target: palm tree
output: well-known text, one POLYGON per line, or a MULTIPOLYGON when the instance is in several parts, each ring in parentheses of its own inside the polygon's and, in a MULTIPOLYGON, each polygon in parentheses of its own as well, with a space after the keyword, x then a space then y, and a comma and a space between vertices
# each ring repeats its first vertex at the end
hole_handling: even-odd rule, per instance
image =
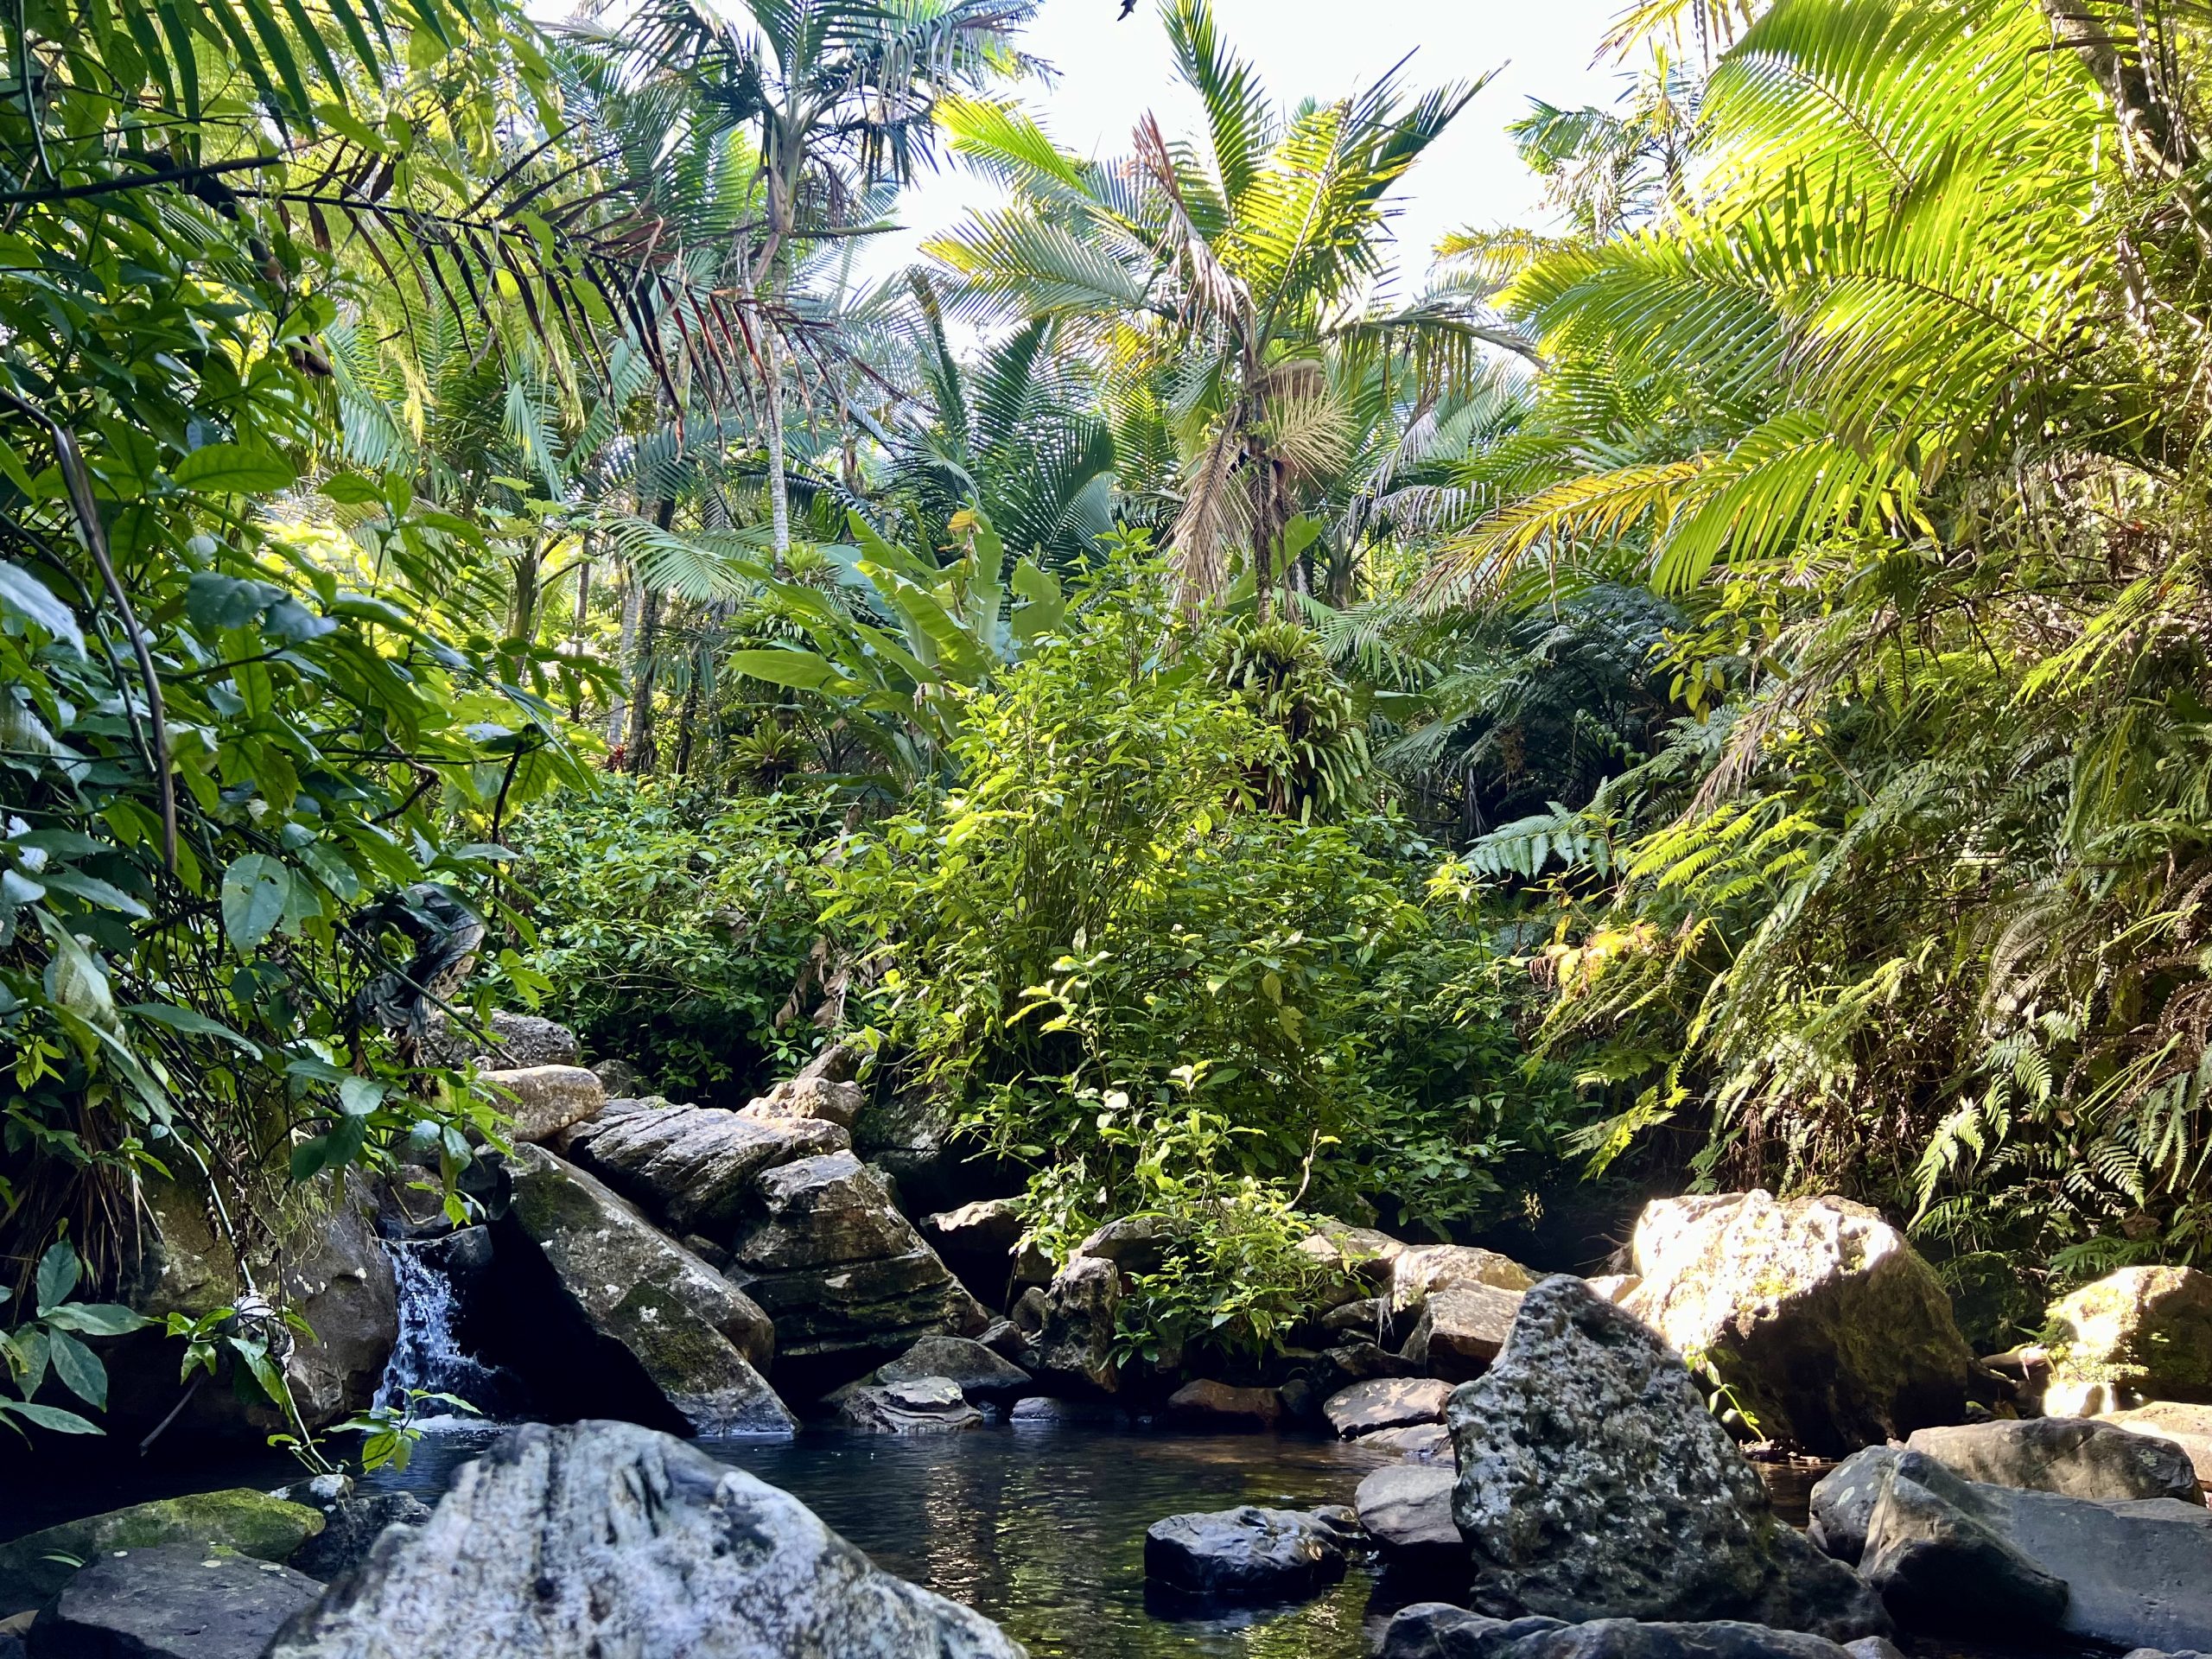
POLYGON ((871 187, 886 181, 905 184, 933 154, 936 107, 950 93, 977 90, 1027 67, 1013 48, 1014 33, 1036 13, 1039 0, 747 0, 753 32, 742 31, 691 0, 660 0, 624 27, 620 35, 642 79, 678 81, 714 125, 749 133, 758 147, 759 217, 741 227, 760 365, 772 544, 779 566, 789 559, 791 509, 785 414, 789 340, 798 321, 791 311, 789 283, 796 256, 809 245, 876 233, 889 227, 872 212, 871 187))
POLYGON ((945 111, 959 151, 1007 183, 1014 199, 931 246, 959 283, 957 302, 976 316, 1057 317, 1087 329, 1105 349, 1125 401, 1130 381, 1149 382, 1177 443, 1181 481, 1173 539, 1185 594, 1194 602, 1225 588, 1231 547, 1249 549, 1261 609, 1283 569, 1285 536, 1309 486, 1332 471, 1346 441, 1346 418, 1332 395, 1332 358, 1420 345, 1446 374, 1471 372, 1488 331, 1446 308, 1376 313, 1368 302, 1386 267, 1389 194, 1472 97, 1478 85, 1455 84, 1408 100, 1394 77, 1336 102, 1281 108, 1222 38, 1207 0, 1171 0, 1165 18, 1181 79, 1200 96, 1207 128, 1203 143, 1171 143, 1151 116, 1140 122, 1128 161, 1088 163, 1058 148, 1032 118, 1009 106, 966 102, 945 111))

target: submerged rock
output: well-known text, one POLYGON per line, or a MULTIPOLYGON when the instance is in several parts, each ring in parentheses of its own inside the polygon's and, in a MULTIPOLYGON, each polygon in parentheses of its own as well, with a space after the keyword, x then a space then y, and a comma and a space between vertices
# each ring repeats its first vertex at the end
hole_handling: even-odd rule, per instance
POLYGON ((325 1517, 317 1509, 249 1490, 232 1490, 159 1500, 104 1513, 27 1535, 0 1547, 0 1617, 38 1608, 59 1592, 83 1564, 124 1551, 143 1551, 176 1543, 203 1554, 217 1548, 259 1560, 285 1561, 324 1529, 325 1517))
POLYGON ((1932 1458, 1966 1480, 2102 1501, 2118 1501, 2170 1497, 2201 1503, 2196 1471, 2183 1449, 2164 1440, 2138 1435, 2096 1420, 2046 1418, 2012 1421, 1994 1421, 1916 1431, 1907 1443, 1910 1449, 1932 1458))
POLYGON ((726 1279, 658 1231, 619 1196, 543 1148, 524 1144, 512 1158, 513 1199, 508 1219, 543 1254, 574 1313, 599 1340, 630 1359, 689 1432, 712 1434, 792 1433, 797 1423, 760 1372, 775 1351, 775 1332, 766 1313, 726 1279))
POLYGON ((1872 1592, 1774 1515, 1759 1478, 1713 1420, 1682 1362, 1636 1318, 1593 1294, 1581 1281, 1560 1275, 1529 1291, 1506 1348, 1485 1376, 1454 1394, 1448 1415, 1459 1467, 1453 1516, 1472 1554, 1474 1605, 1493 1615, 1534 1613, 1562 1618, 1736 1619, 1844 1639, 1887 1631, 1888 1621, 1872 1592))
POLYGON ((1382 1377, 1356 1382, 1331 1395, 1323 1405, 1324 1415, 1342 1439, 1357 1439, 1383 1430, 1443 1422, 1453 1385, 1438 1379, 1382 1377))
POLYGON ((1883 1656, 1862 1653, 1860 1643, 1847 1648, 1817 1637, 1738 1622, 1642 1623, 1623 1618, 1574 1624, 1535 1616, 1502 1621, 1440 1602, 1407 1606, 1392 1618, 1378 1659, 1897 1659, 1893 1648, 1883 1656))
POLYGON ((255 1659, 287 1620, 312 1605, 323 1590, 321 1582, 279 1564, 187 1544, 171 1544, 109 1554, 75 1574, 31 1628, 29 1650, 42 1659, 255 1659))
POLYGON ((752 1200, 754 1179, 768 1169, 804 1158, 844 1151, 850 1139, 836 1123, 813 1119, 763 1119, 696 1105, 617 1102, 601 1117, 569 1135, 563 1147, 566 1155, 679 1234, 696 1233, 728 1243, 752 1200))
POLYGON ((286 1627, 268 1659, 751 1659, 801 1654, 846 1659, 1023 1659, 1023 1650, 981 1615, 881 1573, 795 1499, 673 1439, 626 1424, 589 1422, 563 1427, 526 1426, 461 1470, 427 1527, 386 1534, 363 1569, 286 1627))
POLYGON ((1948 1297, 1932 1270, 1875 1211, 1839 1198, 1781 1200, 1756 1191, 1747 1194, 1663 1199, 1646 1206, 1633 1237, 1634 1266, 1642 1281, 1624 1303, 1680 1353, 1694 1356, 1726 1385, 1762 1434, 1834 1457, 1961 1417, 1975 1360, 1955 1325, 1948 1297))
POLYGON ((1286 1601, 1307 1598, 1340 1580, 1345 1569, 1345 1549, 1356 1535, 1349 1510, 1295 1511, 1247 1506, 1218 1512, 1178 1515, 1155 1523, 1146 1533, 1145 1565, 1147 1581, 1187 1596, 1223 1600, 1286 1601))
POLYGON ((1034 1386, 1027 1372, 979 1341, 963 1337, 933 1335, 923 1337, 904 1354, 878 1369, 874 1380, 882 1384, 923 1377, 940 1377, 950 1379, 969 1401, 1012 1401, 1034 1386))
POLYGON ((2153 1401, 2212 1402, 2212 1274, 2185 1268, 2144 1267, 2122 1269, 2057 1301, 2048 1309, 2048 1322, 2057 1330, 2051 1381, 2044 1396, 2044 1410, 2051 1415, 2097 1414, 2153 1401))
POLYGON ((943 1433, 982 1426, 982 1414, 967 1402, 959 1384, 944 1376, 918 1376, 878 1383, 854 1383, 829 1396, 844 1426, 864 1432, 900 1434, 943 1433))
POLYGON ((1275 1427, 1284 1412, 1279 1390, 1264 1387, 1239 1387, 1212 1380, 1198 1379, 1184 1385, 1169 1396, 1165 1408, 1170 1418, 1185 1426, 1219 1432, 1264 1432, 1275 1427))

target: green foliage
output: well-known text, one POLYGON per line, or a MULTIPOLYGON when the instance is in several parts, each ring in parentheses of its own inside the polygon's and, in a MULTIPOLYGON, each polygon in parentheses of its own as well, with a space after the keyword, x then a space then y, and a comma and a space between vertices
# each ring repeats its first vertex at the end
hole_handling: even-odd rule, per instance
POLYGON ((566 796, 532 810, 518 826, 518 883, 529 890, 537 936, 527 967, 550 985, 563 1013, 594 1051, 630 1060, 671 1097, 743 1103, 773 1077, 808 1057, 820 1035, 801 996, 816 950, 819 857, 839 828, 834 802, 804 787, 721 802, 658 785, 611 779, 589 794, 566 796))
POLYGON ((29 1316, 12 1329, 0 1328, 0 1360, 6 1363, 4 1380, 17 1397, 0 1396, 0 1421, 24 1437, 29 1427, 61 1433, 98 1435, 104 1431, 80 1414, 35 1399, 50 1376, 94 1411, 106 1408, 109 1382, 105 1363, 82 1338, 120 1336, 149 1323, 129 1307, 73 1300, 82 1278, 82 1265, 73 1249, 65 1241, 53 1245, 40 1260, 29 1289, 29 1316))

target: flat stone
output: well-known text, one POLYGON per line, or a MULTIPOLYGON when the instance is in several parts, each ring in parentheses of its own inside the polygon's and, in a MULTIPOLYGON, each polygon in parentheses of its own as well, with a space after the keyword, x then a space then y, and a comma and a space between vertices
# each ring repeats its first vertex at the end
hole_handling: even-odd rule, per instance
POLYGON ((1579 1278, 1550 1278, 1528 1294, 1506 1348, 1483 1377, 1458 1389, 1447 1412, 1459 1466, 1453 1518, 1471 1548, 1474 1606, 1496 1617, 1535 1614, 1579 1622, 1603 1618, 1736 1620, 1840 1639, 1887 1633, 1890 1623, 1875 1596, 1846 1567, 1823 1555, 1773 1512, 1764 1485, 1714 1419, 1681 1359, 1629 1313, 1594 1295, 1579 1278))
POLYGON ((752 1101, 743 1110, 744 1116, 770 1119, 797 1118, 824 1121, 849 1131, 855 1125, 867 1100, 864 1090, 857 1083, 803 1076, 777 1084, 766 1096, 752 1101))
POLYGON ((1641 1276, 1634 1274, 1614 1274, 1587 1278, 1585 1282, 1593 1293, 1603 1300, 1619 1305, 1624 1303, 1642 1284, 1641 1276))
POLYGON ((750 1270, 764 1273, 790 1271, 906 1255, 927 1247, 892 1200, 880 1179, 849 1151, 796 1160, 764 1171, 755 1184, 766 1219, 744 1234, 735 1258, 750 1270))
POLYGON ((1437 1245, 1402 1248, 1392 1261, 1389 1301, 1393 1314, 1418 1309, 1429 1295, 1440 1290, 1480 1287, 1523 1293, 1537 1281, 1531 1271, 1498 1252, 1471 1247, 1437 1245))
POLYGON ((1842 1646, 1814 1636, 1727 1620, 1688 1624, 1609 1619, 1575 1624, 1539 1617, 1498 1620, 1445 1603, 1424 1603, 1404 1608, 1391 1618, 1378 1659, 1897 1659, 1896 1650, 1878 1637, 1842 1646))
POLYGON ((912 1435, 957 1432, 981 1426, 984 1421, 981 1413, 967 1403, 959 1386, 950 1378, 922 1376, 906 1378, 884 1384, 855 1383, 836 1391, 830 1399, 845 1426, 864 1432, 912 1435))
POLYGON ((1417 1378, 1377 1378, 1354 1383, 1331 1396, 1323 1406, 1324 1414, 1342 1439, 1357 1439, 1381 1430, 1442 1421, 1453 1387, 1441 1380, 1417 1378))
POLYGON ((1074 1252, 1075 1255, 1102 1258, 1115 1263, 1126 1274, 1155 1273, 1164 1263, 1178 1236, 1176 1227, 1165 1217, 1155 1216, 1136 1216, 1119 1218, 1104 1224, 1082 1241, 1074 1252))
POLYGON ((29 1644, 41 1659, 255 1659, 289 1618, 313 1604, 324 1590, 320 1582, 280 1564, 181 1543, 105 1554, 76 1573, 32 1627, 29 1644))
POLYGON ((1034 1386, 1028 1374, 976 1339, 934 1333, 920 1339, 899 1357, 878 1369, 874 1380, 886 1384, 918 1377, 950 1378, 969 1400, 1013 1400, 1034 1386))
POLYGON ((360 1573, 289 1625, 269 1650, 268 1659, 747 1659, 802 1655, 853 1659, 1027 1659, 1021 1649, 982 1616, 881 1573, 795 1499, 677 1440, 626 1424, 594 1421, 563 1427, 527 1425, 461 1469, 427 1527, 386 1533, 360 1573))
POLYGON ((766 1170, 796 1160, 847 1150, 851 1143, 845 1130, 829 1122, 795 1118, 759 1119, 718 1109, 667 1104, 609 1114, 569 1135, 567 1155, 679 1234, 694 1232, 727 1241, 748 1210, 756 1178, 766 1170))
POLYGON ((2093 1420, 2044 1418, 1921 1429, 1906 1442, 1910 1450, 1928 1455, 1967 1480, 2101 1501, 2126 1501, 2169 1497, 2201 1503, 2196 1470, 2180 1446, 2093 1420))
POLYGON ((542 1066, 575 1066, 582 1054, 576 1033, 566 1026, 540 1016, 499 1010, 493 1012, 485 1021, 488 1041, 458 1028, 442 1010, 429 1015, 424 1049, 425 1058, 433 1063, 457 1066, 473 1059, 481 1069, 521 1069, 542 1066))
POLYGON ((2212 1487, 2212 1405, 2161 1402, 2113 1414, 2101 1421, 2134 1433, 2157 1438, 2176 1446, 2190 1459, 2200 1487, 2212 1487))
POLYGON ((921 1230, 943 1251, 957 1250, 1010 1255, 1026 1227, 1018 1201, 1010 1198, 981 1200, 924 1218, 921 1230))
POLYGON ((260 1560, 285 1561, 325 1527, 325 1516, 318 1509, 250 1490, 238 1489, 168 1498, 110 1511, 32 1533, 0 1546, 0 1617, 35 1610, 50 1600, 79 1570, 69 1562, 89 1562, 123 1551, 142 1552, 175 1543, 203 1554, 217 1548, 260 1560))
POLYGON ((1998 1630, 2031 1635, 2056 1625, 2067 1607, 2069 1586, 2042 1568, 1961 1497, 1965 1482, 1920 1483, 1929 1475, 1924 1459, 1909 1457, 1893 1465, 1869 1522, 1859 1573, 1880 1594, 1891 1615, 1909 1628, 1981 1634, 1998 1630))
POLYGON ((1345 1569, 1345 1517, 1243 1505, 1231 1510, 1170 1516, 1147 1529, 1144 1554, 1147 1580, 1192 1597, 1227 1601, 1290 1601, 1311 1597, 1341 1578, 1345 1569))
POLYGON ((1448 1430, 1440 1422, 1381 1431, 1363 1437, 1360 1443, 1363 1448, 1392 1452, 1409 1462, 1452 1464, 1454 1459, 1448 1430))
POLYGON ((1274 1388, 1233 1386, 1213 1380, 1198 1379, 1184 1385, 1169 1396, 1165 1408, 1170 1418, 1187 1427, 1222 1432, 1264 1432, 1274 1428, 1284 1412, 1280 1395, 1274 1388))
POLYGON ((1836 1197, 1783 1200, 1757 1192, 1660 1200, 1646 1206, 1633 1237, 1634 1266, 1643 1281, 1624 1304, 1681 1354, 1695 1355, 1764 1438, 1789 1440, 1831 1458, 1961 1418, 1975 1359, 1957 1330, 1944 1287, 1898 1231, 1871 1208, 1836 1197))
POLYGON ((514 1139, 522 1142, 541 1143, 600 1114, 606 1103, 603 1084, 594 1073, 579 1067, 563 1065, 537 1065, 521 1069, 481 1071, 478 1079, 499 1109, 511 1116, 514 1139))
POLYGON ((1373 1340, 1383 1328, 1388 1318, 1388 1303, 1385 1298, 1371 1297, 1355 1300, 1343 1304, 1324 1314, 1320 1322, 1323 1329, 1328 1332, 1373 1340))
POLYGON ((587 1174, 541 1147, 524 1144, 509 1162, 514 1189, 509 1219, 542 1253, 578 1315, 600 1339, 626 1352, 691 1432, 713 1434, 792 1433, 797 1422, 760 1374, 774 1351, 775 1332, 767 1314, 726 1279, 654 1228, 632 1206, 587 1174))
POLYGON ((1361 1526, 1383 1549, 1395 1551, 1447 1550, 1459 1557, 1465 1548, 1451 1515, 1455 1477, 1452 1469, 1421 1464, 1402 1464, 1376 1470, 1362 1480, 1354 1500, 1361 1526))
POLYGON ((1430 1292, 1422 1301, 1419 1324, 1403 1351, 1406 1358, 1433 1376, 1453 1382, 1473 1381, 1495 1360, 1508 1338, 1525 1293, 1477 1284, 1452 1286, 1430 1292))
POLYGON ((1394 1261, 1408 1248, 1404 1243, 1377 1230, 1326 1222, 1295 1248, 1326 1265, 1385 1292, 1391 1287, 1394 1261))

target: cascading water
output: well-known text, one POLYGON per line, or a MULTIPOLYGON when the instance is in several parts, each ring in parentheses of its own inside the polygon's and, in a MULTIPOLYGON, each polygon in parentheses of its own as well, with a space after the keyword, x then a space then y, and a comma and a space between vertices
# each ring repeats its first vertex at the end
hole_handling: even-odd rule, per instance
MULTIPOLYGON (((454 1328, 460 1304, 457 1290, 435 1242, 426 1243, 391 1242, 386 1245, 395 1271, 400 1332, 377 1395, 377 1406, 401 1411, 420 1393, 455 1395, 487 1414, 493 1411, 501 1390, 501 1374, 461 1348, 454 1328)), ((480 1424, 484 1419, 449 1414, 435 1402, 416 1402, 417 1426, 480 1424)))

